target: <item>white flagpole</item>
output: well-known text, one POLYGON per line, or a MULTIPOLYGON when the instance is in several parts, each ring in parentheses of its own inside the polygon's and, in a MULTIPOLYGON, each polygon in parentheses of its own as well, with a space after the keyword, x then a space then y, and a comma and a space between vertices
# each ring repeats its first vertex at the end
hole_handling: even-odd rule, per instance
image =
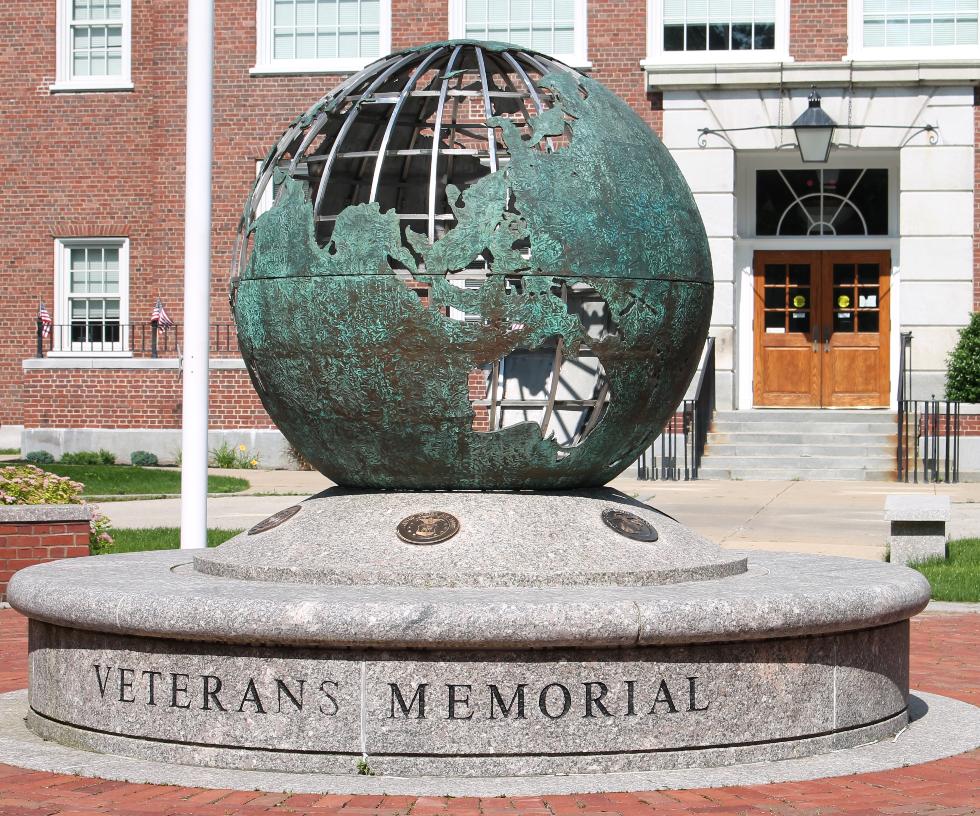
POLYGON ((185 216, 183 400, 182 410, 181 549, 206 548, 207 502, 210 255, 211 243, 212 119, 214 25, 214 0, 188 0, 185 216))

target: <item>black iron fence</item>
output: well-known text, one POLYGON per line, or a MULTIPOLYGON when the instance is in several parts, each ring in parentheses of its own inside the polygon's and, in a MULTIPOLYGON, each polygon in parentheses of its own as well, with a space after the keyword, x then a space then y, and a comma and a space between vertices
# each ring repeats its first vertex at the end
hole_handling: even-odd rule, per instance
POLYGON ((641 480, 692 480, 697 479, 715 407, 715 338, 709 338, 706 347, 703 364, 693 399, 685 399, 653 445, 643 451, 637 461, 637 478, 641 480))
POLYGON ((912 399, 912 334, 904 331, 900 338, 899 372, 897 392, 897 480, 916 483, 959 482, 959 453, 961 429, 960 402, 933 399, 925 400, 912 399))
MULTIPOLYGON (((46 331, 42 321, 36 320, 36 357, 42 358, 51 353, 79 353, 106 354, 117 353, 135 357, 162 358, 174 358, 180 356, 182 345, 182 327, 178 324, 162 329, 155 323, 134 323, 126 324, 113 321, 89 321, 66 324, 49 324, 46 331)), ((209 328, 211 352, 239 354, 235 323, 212 323, 209 328)))
POLYGON ((897 471, 898 480, 906 482, 959 482, 959 454, 961 427, 960 406, 959 402, 933 399, 927 400, 901 400, 898 405, 898 448, 897 471))

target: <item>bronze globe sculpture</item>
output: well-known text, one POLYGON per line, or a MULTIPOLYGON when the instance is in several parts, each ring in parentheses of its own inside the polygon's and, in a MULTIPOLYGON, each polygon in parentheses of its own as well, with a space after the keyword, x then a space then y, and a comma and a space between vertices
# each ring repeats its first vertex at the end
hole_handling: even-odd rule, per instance
POLYGON ((231 297, 242 353, 261 401, 289 441, 324 474, 345 487, 447 489, 579 488, 602 485, 630 464, 661 430, 685 392, 707 333, 713 294, 707 238, 692 196, 666 148, 629 106, 597 82, 542 54, 499 43, 456 41, 410 49, 379 60, 323 98, 288 129, 264 163, 242 219, 231 297), (271 209, 255 216, 270 188, 276 191, 271 209))

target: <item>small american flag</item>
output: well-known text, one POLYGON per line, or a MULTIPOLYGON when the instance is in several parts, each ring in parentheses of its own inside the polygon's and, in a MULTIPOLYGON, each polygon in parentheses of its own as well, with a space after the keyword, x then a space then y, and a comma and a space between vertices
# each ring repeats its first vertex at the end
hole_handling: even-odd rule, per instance
POLYGON ((41 329, 42 337, 46 338, 50 335, 53 321, 43 301, 40 300, 37 317, 41 324, 41 329))
POLYGON ((168 328, 173 327, 175 324, 169 317, 164 308, 161 299, 158 298, 152 312, 150 323, 156 323, 160 329, 166 332, 168 328))

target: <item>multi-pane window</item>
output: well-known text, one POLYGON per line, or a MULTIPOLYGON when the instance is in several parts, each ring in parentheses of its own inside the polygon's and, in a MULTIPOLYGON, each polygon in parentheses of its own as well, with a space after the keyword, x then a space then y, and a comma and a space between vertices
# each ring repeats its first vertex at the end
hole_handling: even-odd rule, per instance
POLYGON ((752 51, 773 50, 776 46, 776 0, 663 0, 663 51, 668 52, 730 51, 752 51))
POLYGON ((71 39, 71 73, 73 77, 108 76, 122 76, 123 46, 122 0, 72 0, 71 39))
POLYGON ((57 81, 51 90, 77 90, 120 89, 130 87, 130 0, 58 0, 58 52, 57 81))
POLYGON ((905 48, 974 45, 978 45, 978 0, 864 0, 862 21, 863 47, 868 48, 905 48))
POLYGON ((465 0, 465 25, 464 34, 465 38, 507 42, 557 56, 572 55, 576 50, 576 0, 465 0))
POLYGON ((390 28, 391 0, 258 0, 257 27, 257 62, 251 73, 307 73, 358 70, 390 51, 390 28))
POLYGON ((380 56, 380 0, 273 0, 272 52, 274 60, 322 60, 344 58, 376 58, 380 56))
POLYGON ((74 247, 69 250, 69 277, 68 304, 72 343, 85 342, 120 342, 120 278, 119 247, 90 246, 86 247, 74 247))
POLYGON ((58 276, 56 287, 59 293, 55 314, 54 346, 57 351, 123 351, 125 329, 124 324, 128 308, 126 302, 128 287, 127 254, 126 242, 121 239, 65 239, 58 242, 58 276))

